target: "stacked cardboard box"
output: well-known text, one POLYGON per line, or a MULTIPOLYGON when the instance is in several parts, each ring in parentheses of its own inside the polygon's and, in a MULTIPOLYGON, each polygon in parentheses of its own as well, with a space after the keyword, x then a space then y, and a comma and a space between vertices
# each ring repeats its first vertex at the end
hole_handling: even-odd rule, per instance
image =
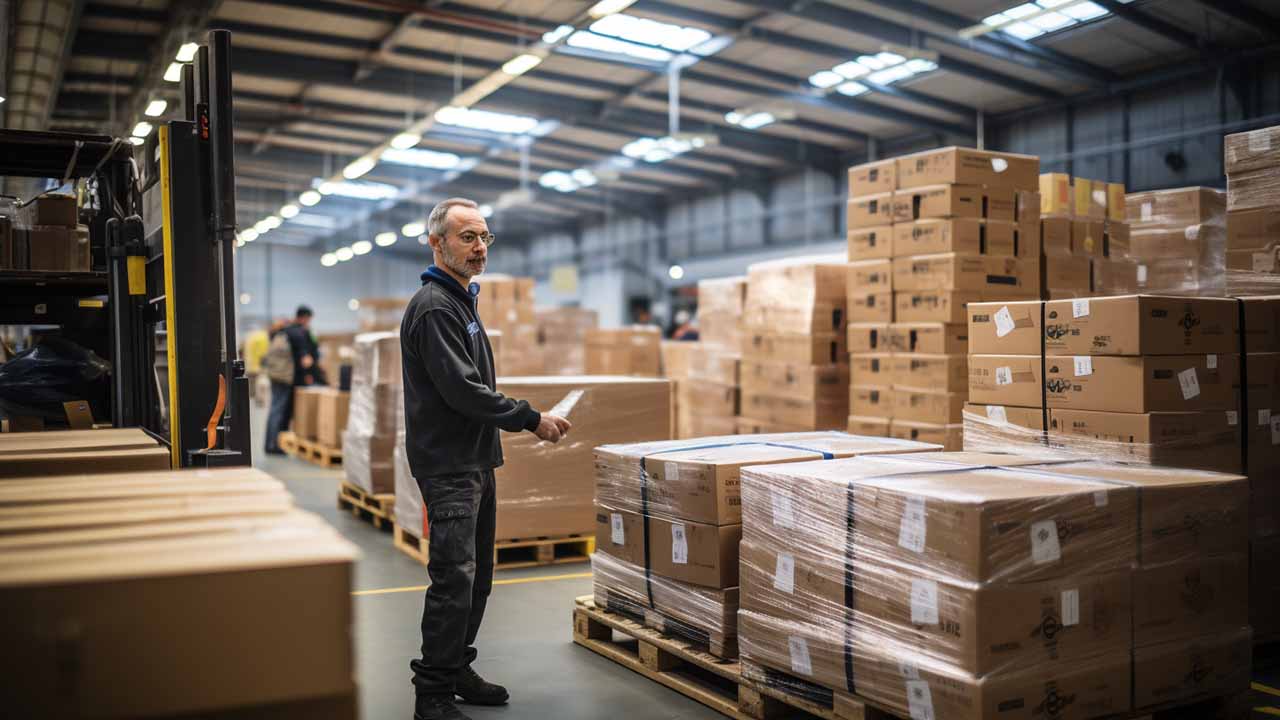
POLYGON ((485 274, 475 279, 482 289, 477 306, 484 329, 502 332, 501 355, 494 353, 499 375, 533 375, 543 373, 543 361, 538 349, 538 334, 534 302, 534 279, 529 277, 515 277, 498 274, 485 274))
MULTIPOLYGON (((354 333, 325 333, 316 336, 319 353, 318 363, 326 381, 332 387, 341 389, 343 385, 343 367, 350 368, 353 354, 354 333)), ((346 384, 349 389, 349 370, 346 384)))
POLYGON ((132 428, 20 432, 0 432, 0 478, 31 476, 48 476, 81 473, 88 466, 102 472, 116 472, 160 470, 170 468, 170 451, 140 429, 132 428))
POLYGON ((7 713, 22 717, 320 717, 345 720, 356 719, 350 585, 356 550, 318 517, 293 509, 291 498, 278 481, 250 468, 16 477, 0 484, 0 599, 6 609, 0 627, 7 640, 0 686, 7 713), (74 663, 31 662, 70 653, 74 663))
POLYGON ((687 358, 687 381, 679 386, 677 393, 677 407, 685 423, 676 438, 686 438, 736 434, 740 405, 740 376, 741 356, 736 348, 719 347, 706 342, 693 343, 687 358))
POLYGON ((393 452, 396 440, 397 418, 404 413, 397 397, 402 384, 400 341, 397 332, 363 333, 356 336, 353 351, 352 380, 346 429, 342 436, 343 463, 347 481, 368 493, 387 494, 394 492, 394 473, 393 452))
POLYGON ((586 372, 590 375, 621 375, 645 377, 662 377, 661 332, 656 326, 642 325, 633 325, 621 328, 590 328, 585 333, 586 372))
POLYGON ((863 438, 832 432, 698 438, 690 440, 596 447, 596 523, 595 592, 598 605, 643 616, 649 624, 665 630, 691 632, 710 644, 712 652, 722 657, 735 657, 739 566, 739 540, 743 529, 738 477, 743 467, 868 454, 933 450, 938 446, 879 438, 863 438))
POLYGON ((1225 264, 1226 233, 1225 193, 1203 186, 1128 194, 1126 201, 1127 213, 1131 229, 1131 255, 1137 263, 1137 279, 1140 291, 1222 296, 1227 291, 1225 264))
POLYGON ((580 375, 586 372, 585 343, 587 331, 598 326, 597 312, 575 307, 543 307, 535 309, 537 354, 541 368, 537 375, 580 375))
POLYGON ((1045 706, 1071 697, 1072 717, 1095 717, 1244 690, 1249 682, 1249 632, 1242 617, 1239 528, 1226 516, 1214 518, 1212 534, 1178 533, 1183 513, 1231 499, 1238 512, 1242 477, 1208 473, 1132 476, 1119 466, 1071 469, 1007 455, 1009 467, 990 467, 993 458, 964 453, 937 453, 746 468, 741 472, 743 525, 739 634, 745 675, 759 667, 842 693, 855 693, 902 717, 934 717, 964 720, 999 716, 1035 718, 1045 706), (1182 602, 1180 581, 1196 588, 1202 577, 1207 587, 1194 601, 1182 602))
MULTIPOLYGON (((604 444, 634 440, 659 441, 671 438, 670 386, 668 380, 624 377, 561 376, 553 377, 500 377, 496 390, 510 397, 528 401, 534 408, 566 417, 575 425, 567 439, 557 444, 544 443, 528 432, 502 434, 504 464, 496 470, 497 504, 496 538, 500 541, 575 535, 589 536, 595 529, 593 447, 604 444)), ((395 454, 395 522, 409 533, 420 538, 426 529, 423 500, 404 453, 404 431, 401 419, 395 454)))
POLYGON ((1043 299, 1056 299, 1133 292, 1138 289, 1138 263, 1130 258, 1130 230, 1126 216, 1124 185, 1075 177, 1059 172, 1040 175, 1042 270, 1043 299))
POLYGON ((698 281, 698 324, 700 341, 709 345, 731 349, 736 352, 741 351, 743 340, 743 320, 746 300, 747 278, 741 276, 698 281))
POLYGON ((1280 639, 1280 585, 1274 569, 1280 565, 1280 412, 1272 412, 1280 406, 1280 296, 1242 297, 1243 338, 1245 389, 1240 417, 1244 430, 1246 470, 1250 485, 1250 553, 1252 570, 1250 581, 1250 618, 1258 639, 1265 642, 1280 639))
POLYGON ((45 271, 82 272, 91 270, 92 260, 88 226, 79 225, 77 199, 74 195, 56 194, 39 195, 13 213, 0 218, 0 269, 24 269, 45 271))
POLYGON ((781 432, 845 428, 848 411, 849 373, 845 314, 847 265, 842 256, 816 256, 758 263, 749 267, 740 378, 741 387, 739 427, 750 426, 754 431, 781 432))
POLYGON ((690 434, 692 418, 690 404, 681 402, 682 392, 686 392, 690 385, 689 372, 689 357, 695 346, 694 342, 662 340, 660 344, 660 351, 663 376, 671 381, 672 397, 672 424, 674 437, 678 439, 692 436, 690 434))
POLYGON ((386 298, 359 298, 357 313, 359 328, 362 332, 393 332, 399 330, 408 298, 400 297, 388 297, 386 298))
POLYGON ((1224 144, 1224 166, 1227 177, 1226 258, 1225 265, 1233 282, 1230 291, 1274 292, 1280 277, 1280 190, 1280 127, 1270 127, 1249 132, 1225 136, 1224 144))
POLYGON ((300 386, 294 388, 293 409, 291 428, 295 435, 302 440, 313 441, 317 440, 319 405, 320 394, 327 388, 323 386, 300 386))

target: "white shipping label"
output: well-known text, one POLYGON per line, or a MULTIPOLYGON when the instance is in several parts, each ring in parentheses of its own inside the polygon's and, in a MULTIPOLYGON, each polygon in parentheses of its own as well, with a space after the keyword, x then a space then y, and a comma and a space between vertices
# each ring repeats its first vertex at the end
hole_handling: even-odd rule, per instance
POLYGON ((923 680, 911 680, 906 682, 906 690, 908 702, 908 707, 910 720, 937 720, 932 703, 931 694, 928 682, 923 680))
POLYGON ((1276 268, 1276 260, 1274 254, 1265 252, 1263 253, 1252 253, 1252 269, 1256 272, 1273 272, 1276 268))
POLYGON ((1141 284, 1145 284, 1147 280, 1147 266, 1140 264, 1137 268, 1137 282, 1141 284))
POLYGON ((1217 369, 1218 365, 1218 358, 1216 354, 1208 354, 1206 357, 1206 365, 1207 369, 1212 370, 1217 369))
POLYGON ((1109 501, 1109 497, 1107 491, 1094 491, 1093 496, 1095 507, 1104 507, 1108 505, 1109 501))
POLYGON ((1031 549, 1033 565, 1041 565, 1058 561, 1061 557, 1061 552, 1056 521, 1052 520, 1037 521, 1031 525, 1031 549))
POLYGON ((1237 411, 1226 411, 1226 417, 1228 425, 1235 427, 1238 423, 1238 416, 1237 411))
POLYGON ((795 528, 795 523, 794 509, 791 496, 784 491, 778 490, 774 490, 772 497, 773 521, 775 526, 787 528, 795 528))
POLYGON ((622 515, 618 513, 611 513, 611 542, 615 545, 625 545, 625 529, 622 515))
POLYGON ((685 526, 681 523, 675 523, 671 526, 672 540, 672 560, 673 564, 688 564, 688 543, 685 526))
POLYGON ((900 656, 898 659, 898 669, 901 676, 906 680, 920 680, 919 669, 910 656, 900 656))
POLYGON ((1269 129, 1255 131, 1247 133, 1249 151, 1253 152, 1265 152, 1269 151, 1271 146, 1270 133, 1269 129))
POLYGON ((1073 318, 1077 318, 1089 316, 1090 312, 1089 299, 1072 299, 1072 314, 1073 318))
POLYGON ((1091 375, 1093 371, 1092 366, 1092 360, 1091 356, 1074 356, 1074 375, 1078 377, 1091 375))
POLYGON ((1007 170, 1008 166, 1008 162, 1005 158, 991 158, 991 165, 994 172, 1001 173, 1007 170))
POLYGON ((992 405, 986 407, 987 418, 993 422, 1004 424, 1008 423, 1007 413, 1004 406, 992 405))
POLYGON ((924 551, 927 529, 926 525, 925 502, 923 498, 914 497, 908 497, 901 521, 898 542, 901 547, 918 553, 924 551))
POLYGON ((805 638, 794 636, 789 636, 788 640, 791 668, 794 673, 806 676, 812 676, 812 664, 808 645, 805 638))
POLYGON ((1008 306, 1004 306, 993 315, 996 328, 996 335, 1001 338, 1009 334, 1015 328, 1015 324, 1007 307, 1008 306))
POLYGON ((1061 591, 1061 602, 1062 606, 1061 613, 1062 622, 1063 626, 1067 627, 1079 624, 1079 591, 1075 588, 1061 591))
POLYGON ((1003 366, 995 368, 995 379, 997 385, 1005 385, 1012 384, 1012 375, 1011 368, 1007 366, 1003 366))
POLYGON ((911 623, 919 625, 935 625, 939 623, 938 595, 937 582, 925 579, 912 579, 910 603, 911 611, 911 623))
POLYGON ((679 483, 680 479, 680 467, 678 462, 672 461, 666 461, 664 464, 665 478, 668 483, 679 483))
POLYGON ((776 560, 776 565, 774 577, 774 588, 781 592, 792 594, 794 591, 794 577, 795 563, 794 556, 789 553, 778 553, 776 560))
POLYGON ((1271 419, 1271 441, 1273 445, 1280 445, 1280 416, 1278 416, 1271 419))
POLYGON ((1149 202, 1142 203, 1140 212, 1142 221, 1148 221, 1152 220, 1153 212, 1152 204, 1149 202))
POLYGON ((1190 400, 1200 395, 1200 388, 1195 368, 1188 368, 1188 369, 1178 373, 1178 379, 1184 400, 1190 400))

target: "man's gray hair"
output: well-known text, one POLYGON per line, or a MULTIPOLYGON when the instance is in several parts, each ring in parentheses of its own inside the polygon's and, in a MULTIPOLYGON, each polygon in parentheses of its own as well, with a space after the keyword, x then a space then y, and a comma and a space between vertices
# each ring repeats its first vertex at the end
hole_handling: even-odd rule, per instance
POLYGON ((479 207, 477 203, 468 199, 455 197, 443 201, 435 206, 428 217, 427 226, 428 234, 442 237, 446 236, 448 228, 447 223, 448 214, 451 208, 460 206, 474 209, 479 207))

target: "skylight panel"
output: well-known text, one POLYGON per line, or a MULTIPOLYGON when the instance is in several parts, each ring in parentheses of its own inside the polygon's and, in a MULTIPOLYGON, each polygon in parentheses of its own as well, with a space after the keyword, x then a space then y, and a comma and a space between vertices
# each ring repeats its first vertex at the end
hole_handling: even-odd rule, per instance
POLYGON ((571 46, 613 54, 629 56, 662 63, 669 61, 674 55, 670 52, 657 47, 651 47, 623 41, 612 37, 596 34, 592 32, 579 31, 570 36, 566 43, 571 46))
POLYGON ((539 126, 539 120, 533 117, 451 106, 447 106, 437 111, 434 116, 435 120, 443 124, 502 134, 527 134, 539 126))
POLYGON ((419 148, 407 149, 398 149, 392 148, 383 152, 380 160, 392 163, 434 169, 445 170, 454 168, 459 164, 460 158, 456 154, 419 148))
POLYGON ((372 182, 330 182, 321 182, 317 189, 324 195, 332 195, 367 200, 381 200, 395 198, 399 193, 399 188, 388 184, 372 182))
POLYGON ((625 14, 619 13, 599 19, 589 26, 590 31, 626 41, 660 47, 675 52, 683 52, 711 39, 712 34, 699 28, 669 24, 625 14))
POLYGON ((821 89, 835 88, 837 92, 849 96, 856 96, 869 91, 868 87, 860 83, 850 81, 866 77, 866 81, 880 85, 888 85, 922 73, 930 72, 937 69, 937 63, 923 58, 907 58, 900 54, 884 51, 873 55, 862 55, 853 60, 839 64, 830 69, 817 72, 809 77, 809 81, 812 86, 821 89))

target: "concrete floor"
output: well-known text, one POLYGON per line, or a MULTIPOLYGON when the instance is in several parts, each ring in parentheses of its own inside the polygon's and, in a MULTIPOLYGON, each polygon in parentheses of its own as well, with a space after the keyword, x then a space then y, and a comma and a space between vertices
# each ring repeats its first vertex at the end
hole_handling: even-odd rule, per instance
MULTIPOLYGON (((721 719, 724 716, 572 643, 572 608, 574 598, 591 593, 588 564, 499 572, 480 635, 476 668, 486 679, 506 685, 513 702, 504 708, 462 708, 473 718, 554 718, 558 720, 596 720, 610 716, 634 720, 721 719)), ((423 586, 427 583, 426 569, 393 547, 390 535, 336 508, 336 495, 343 472, 326 470, 288 457, 266 456, 258 451, 266 414, 255 410, 255 465, 284 482, 300 507, 320 515, 363 551, 355 572, 355 591, 391 590, 387 592, 355 595, 357 669, 363 720, 411 720, 413 698, 408 662, 419 653, 423 586)), ((1270 653, 1255 661, 1252 703, 1255 718, 1280 716, 1280 655, 1270 653)))
MULTIPOLYGON (((588 564, 498 572, 478 644, 479 656, 475 668, 487 679, 507 686, 513 702, 504 708, 463 708, 473 718, 544 718, 593 720, 612 715, 640 720, 724 718, 715 712, 572 643, 572 608, 574 598, 591 592, 588 564)), ((423 591, 417 588, 400 591, 355 596, 357 669, 363 720, 411 720, 414 697, 407 663, 419 653, 423 591)), ((356 568, 354 591, 416 588, 427 583, 426 569, 393 547, 391 536, 335 507, 342 472, 325 470, 289 457, 267 456, 259 452, 265 413, 255 413, 255 465, 284 482, 300 507, 320 515, 363 551, 356 568)))

